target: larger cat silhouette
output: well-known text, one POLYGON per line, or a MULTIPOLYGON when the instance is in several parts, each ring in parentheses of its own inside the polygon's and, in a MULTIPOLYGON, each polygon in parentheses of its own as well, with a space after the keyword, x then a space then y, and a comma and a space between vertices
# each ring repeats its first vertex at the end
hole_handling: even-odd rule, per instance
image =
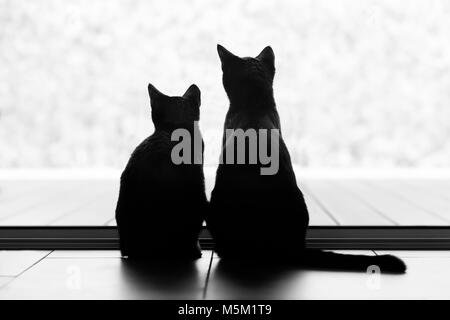
MULTIPOLYGON (((378 265, 383 272, 403 273, 406 269, 405 264, 395 256, 389 255, 376 256, 348 255, 309 249, 305 247, 305 237, 309 221, 308 209, 301 191, 298 186, 288 150, 282 138, 279 118, 273 94, 273 82, 275 74, 275 56, 271 47, 267 47, 256 57, 238 57, 218 44, 217 48, 223 72, 223 85, 229 100, 229 108, 225 118, 222 154, 226 154, 231 145, 235 149, 235 141, 224 135, 227 129, 277 130, 280 138, 275 141, 268 134, 264 137, 268 143, 267 151, 275 142, 279 154, 279 167, 276 174, 261 175, 262 162, 238 164, 225 161, 223 156, 217 170, 215 185, 211 195, 210 206, 207 217, 207 225, 213 236, 218 254, 222 259, 296 263, 307 266, 322 268, 354 270, 365 271, 370 265, 378 265)), ((248 152, 249 140, 244 151, 248 152)), ((258 140, 264 138, 258 135, 258 140)))
MULTIPOLYGON (((171 259, 195 259, 201 256, 198 240, 198 236, 203 224, 207 202, 205 191, 203 168, 202 161, 194 161, 196 151, 190 152, 191 160, 185 163, 175 164, 172 158, 172 151, 177 142, 172 140, 172 133, 178 129, 186 130, 192 136, 196 135, 201 137, 198 125, 200 110, 200 91, 196 85, 191 85, 184 95, 179 97, 170 97, 157 90, 153 85, 149 84, 148 89, 151 105, 151 114, 155 129, 154 133, 142 142, 132 154, 121 176, 121 182, 116 211, 116 219, 119 232, 121 254, 130 258, 171 259)), ((200 157, 203 158, 203 140, 202 144, 200 157)))

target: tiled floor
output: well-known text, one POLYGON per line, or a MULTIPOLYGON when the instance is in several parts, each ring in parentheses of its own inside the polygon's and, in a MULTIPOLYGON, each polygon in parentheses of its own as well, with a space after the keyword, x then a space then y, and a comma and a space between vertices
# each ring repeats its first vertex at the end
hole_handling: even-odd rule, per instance
MULTIPOLYGON (((231 268, 221 263, 220 258, 210 251, 203 251, 203 257, 194 263, 182 265, 177 264, 145 265, 131 264, 120 258, 118 251, 1 251, 0 259, 0 299, 204 299, 450 299, 450 278, 447 273, 450 268, 450 251, 392 251, 404 260, 409 268, 405 275, 373 275, 364 273, 320 271, 257 267, 243 265, 231 268)), ((384 251, 346 251, 349 253, 380 254, 384 251)))
MULTIPOLYGON (((450 278, 447 271, 450 266, 450 251, 399 251, 391 252, 403 258, 408 266, 406 275, 375 275, 360 273, 265 268, 261 265, 232 268, 223 264, 212 251, 204 251, 202 258, 194 263, 183 265, 135 265, 121 259, 118 251, 81 251, 0 251, 0 299, 173 299, 177 298, 200 299, 256 298, 275 299, 450 299, 450 278)), ((405 225, 427 225, 450 226, 450 179, 404 177, 400 179, 361 178, 341 179, 298 175, 300 186, 304 193, 310 211, 311 225, 333 226, 346 225, 405 225)), ((48 225, 53 226, 72 225, 114 225, 114 213, 118 190, 118 179, 86 179, 78 178, 69 180, 5 179, 0 180, 0 226, 23 225, 48 225)), ((214 172, 206 173, 207 194, 214 185, 214 172)), ((378 254, 383 252, 366 251, 365 254, 378 254)))

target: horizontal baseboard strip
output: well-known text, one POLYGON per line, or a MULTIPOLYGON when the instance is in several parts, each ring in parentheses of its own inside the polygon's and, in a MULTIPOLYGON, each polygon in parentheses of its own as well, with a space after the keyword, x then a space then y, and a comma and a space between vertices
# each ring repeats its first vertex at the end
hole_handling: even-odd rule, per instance
MULTIPOLYGON (((314 226, 309 229, 307 235, 307 247, 322 249, 355 249, 424 250, 450 250, 450 227, 384 227, 380 226, 368 227, 326 227, 314 226)), ((50 249, 61 249, 72 250, 81 249, 85 250, 118 249, 119 245, 118 231, 116 227, 6 227, 0 227, 0 250, 50 249)), ((214 242, 207 229, 203 229, 200 235, 200 244, 203 249, 214 249, 214 242)))

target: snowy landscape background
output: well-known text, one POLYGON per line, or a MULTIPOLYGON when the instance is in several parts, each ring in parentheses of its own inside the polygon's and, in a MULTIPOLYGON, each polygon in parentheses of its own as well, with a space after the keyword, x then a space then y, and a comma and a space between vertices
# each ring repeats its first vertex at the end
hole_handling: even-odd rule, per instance
POLYGON ((221 68, 215 47, 218 42, 239 56, 255 56, 267 45, 271 45, 276 55, 275 97, 282 122, 282 132, 290 151, 293 162, 304 167, 450 167, 450 2, 443 0, 413 0, 269 1, 207 0, 185 1, 109 0, 0 0, 0 168, 91 167, 122 168, 136 145, 152 132, 147 85, 149 81, 167 95, 181 95, 191 83, 196 83, 202 91, 201 126, 206 146, 205 162, 214 163, 218 161, 222 127, 228 103, 221 81, 221 68))

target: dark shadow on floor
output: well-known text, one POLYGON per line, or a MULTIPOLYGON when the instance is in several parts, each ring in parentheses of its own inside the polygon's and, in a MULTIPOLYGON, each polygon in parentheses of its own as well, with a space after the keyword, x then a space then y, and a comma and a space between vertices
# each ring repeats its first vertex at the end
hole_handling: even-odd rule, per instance
POLYGON ((261 287, 271 283, 276 282, 285 275, 290 273, 297 269, 290 265, 268 264, 261 261, 242 261, 220 260, 218 263, 215 271, 217 276, 229 279, 230 281, 237 282, 250 286, 261 287))
POLYGON ((294 263, 285 262, 287 263, 280 262, 280 259, 268 260, 242 261, 220 259, 211 271, 206 298, 209 299, 290 299, 294 296, 301 296, 302 284, 305 284, 305 291, 308 286, 307 281, 305 276, 311 271, 319 272, 350 273, 360 274, 366 271, 347 268, 339 269, 332 266, 329 267, 319 266, 312 263, 303 263, 299 261, 294 263))
POLYGON ((303 271, 297 267, 290 265, 271 264, 263 261, 236 261, 220 260, 212 272, 209 284, 208 283, 207 299, 278 299, 280 292, 284 291, 287 282, 294 276, 297 278, 302 277, 303 271))
POLYGON ((205 284, 204 279, 199 276, 199 271, 197 261, 157 261, 135 260, 122 259, 121 272, 129 288, 136 292, 138 297, 144 299, 202 299, 203 289, 205 284))

